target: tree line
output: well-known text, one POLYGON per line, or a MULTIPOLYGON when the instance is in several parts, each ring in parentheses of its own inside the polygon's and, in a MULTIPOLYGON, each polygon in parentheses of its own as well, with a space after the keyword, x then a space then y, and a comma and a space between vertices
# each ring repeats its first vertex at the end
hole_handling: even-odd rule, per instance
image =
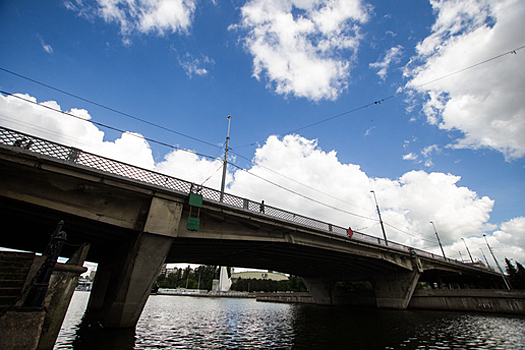
MULTIPOLYGON (((176 268, 162 272, 157 278, 156 285, 159 288, 169 288, 174 289, 179 288, 209 290, 212 290, 212 281, 219 278, 220 267, 212 265, 202 265, 192 269, 189 265, 185 268, 176 268)), ((243 291, 247 292, 256 291, 264 292, 287 291, 295 291, 299 292, 307 290, 300 277, 292 276, 287 280, 280 281, 257 279, 244 279, 240 278, 232 284, 230 289, 234 291, 243 291)), ((231 268, 228 268, 228 273, 231 277, 231 268)))
POLYGON ((518 262, 516 262, 516 266, 513 265, 511 261, 507 258, 505 258, 506 266, 507 277, 512 289, 525 290, 525 268, 518 262))

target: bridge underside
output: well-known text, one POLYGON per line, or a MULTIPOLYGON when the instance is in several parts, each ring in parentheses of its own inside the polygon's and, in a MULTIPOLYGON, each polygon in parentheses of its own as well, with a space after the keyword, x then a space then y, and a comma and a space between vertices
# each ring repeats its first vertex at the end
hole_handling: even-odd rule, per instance
MULTIPOLYGON (((351 255, 342 252, 334 251, 281 241, 216 239, 175 237, 167 254, 166 263, 186 263, 231 266, 272 270, 303 277, 318 278, 332 278, 339 281, 346 280, 371 280, 378 270, 387 274, 394 273, 400 269, 386 261, 363 256, 351 255)), ((76 245, 88 242, 92 245, 87 260, 94 262, 102 262, 110 254, 132 244, 133 240, 137 238, 140 232, 119 227, 3 197, 0 196, 0 214, 3 234, 0 235, 0 246, 9 248, 42 252, 60 219, 66 222, 64 229, 68 235, 68 245, 64 247, 63 256, 68 257, 77 249, 76 245)), ((419 278, 419 282, 471 285, 479 287, 489 287, 501 284, 498 278, 490 279, 475 273, 471 274, 452 270, 448 271, 441 269, 425 269, 419 278)))

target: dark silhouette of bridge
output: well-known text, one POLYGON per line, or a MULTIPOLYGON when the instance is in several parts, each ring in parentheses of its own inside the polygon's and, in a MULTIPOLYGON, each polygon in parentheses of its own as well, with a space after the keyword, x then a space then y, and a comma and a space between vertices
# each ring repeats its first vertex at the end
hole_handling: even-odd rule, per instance
POLYGON ((349 237, 347 229, 266 205, 263 211, 260 203, 181 180, 162 174, 126 164, 5 128, 0 128, 0 209, 3 231, 0 237, 0 246, 17 249, 41 252, 58 221, 64 220, 69 245, 64 246, 63 255, 68 256, 76 250, 75 244, 89 243, 91 247, 86 260, 99 263, 88 308, 106 327, 135 327, 152 287, 163 263, 190 263, 268 269, 301 276, 317 304, 337 304, 333 286, 339 281, 370 281, 374 287, 377 307, 406 309, 418 281, 460 284, 481 287, 501 287, 502 277, 493 271, 438 256, 428 252, 392 242, 358 232, 349 237), (202 205, 196 205, 189 200, 190 194, 202 197, 202 205), (193 219, 198 216, 198 230, 193 219))

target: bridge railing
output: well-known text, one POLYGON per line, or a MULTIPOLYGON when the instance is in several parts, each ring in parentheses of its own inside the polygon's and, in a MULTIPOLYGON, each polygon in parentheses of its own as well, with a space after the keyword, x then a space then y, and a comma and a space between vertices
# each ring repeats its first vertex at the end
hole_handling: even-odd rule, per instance
MULTIPOLYGON (((304 226, 322 230, 329 234, 348 237, 347 229, 257 202, 230 194, 224 193, 221 197, 221 191, 198 185, 160 173, 124 163, 83 151, 73 147, 69 147, 0 126, 0 144, 19 148, 53 158, 139 181, 187 194, 191 192, 200 194, 207 200, 257 213, 304 226)), ((381 238, 355 231, 351 239, 379 245, 386 245, 397 250, 407 252, 415 251, 421 257, 425 257, 453 262, 459 262, 456 260, 446 259, 441 256, 390 241, 386 242, 381 238)))

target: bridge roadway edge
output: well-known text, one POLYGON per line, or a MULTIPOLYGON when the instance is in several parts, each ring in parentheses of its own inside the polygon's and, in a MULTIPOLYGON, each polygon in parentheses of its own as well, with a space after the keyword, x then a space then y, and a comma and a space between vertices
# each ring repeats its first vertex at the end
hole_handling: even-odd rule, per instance
MULTIPOLYGON (((135 180, 80 166, 23 151, 1 147, 0 160, 0 197, 8 199, 1 212, 7 213, 11 204, 30 203, 20 211, 48 208, 53 215, 64 214, 84 220, 82 224, 92 225, 86 231, 104 229, 104 236, 117 230, 119 235, 106 250, 101 250, 102 236, 84 236, 101 241, 92 245, 99 267, 89 308, 93 312, 103 312, 101 319, 110 327, 124 328, 134 326, 147 299, 150 287, 164 262, 191 262, 221 265, 267 268, 290 273, 313 280, 326 276, 347 276, 349 280, 358 280, 381 271, 383 275, 413 271, 413 257, 409 253, 328 233, 322 230, 271 218, 263 214, 250 213, 206 200, 202 215, 202 231, 189 231, 185 229, 188 207, 184 195, 135 180), (210 251, 196 252, 194 257, 182 254, 181 248, 202 243, 208 241, 218 244, 211 256, 205 257, 210 251), (241 241, 239 251, 220 251, 241 241), (174 216, 169 220, 156 220, 167 214, 174 216), (293 259, 287 256, 290 251, 299 254, 293 259), (123 247, 115 244, 120 238, 123 247), (268 251, 257 251, 266 246, 268 251), (247 253, 241 250, 248 247, 247 253)), ((434 264, 439 267, 452 265, 442 262, 434 264)), ((387 285, 384 293, 397 288, 387 285)), ((382 276, 374 280, 385 285, 382 276)), ((86 234, 77 227, 80 236, 86 234)), ((30 226, 30 231, 39 226, 30 226)))

